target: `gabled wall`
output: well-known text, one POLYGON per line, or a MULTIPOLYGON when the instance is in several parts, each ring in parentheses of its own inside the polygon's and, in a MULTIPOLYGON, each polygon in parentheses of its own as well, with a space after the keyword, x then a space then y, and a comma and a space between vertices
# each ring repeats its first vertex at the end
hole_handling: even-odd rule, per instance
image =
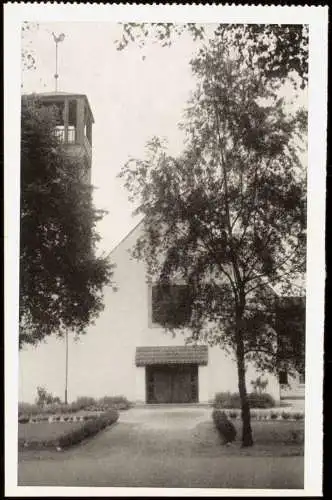
MULTIPOLYGON (((129 252, 143 228, 139 225, 114 250, 111 257, 112 262, 116 264, 114 279, 118 291, 114 292, 110 287, 106 287, 104 296, 105 308, 94 324, 88 328, 85 336, 77 344, 70 340, 69 351, 69 401, 83 395, 97 397, 108 395, 124 395, 132 401, 145 401, 145 367, 135 367, 135 352, 137 346, 174 345, 184 345, 185 335, 180 334, 174 338, 159 327, 149 327, 149 292, 144 263, 134 260, 129 252)), ((65 348, 64 341, 50 339, 47 343, 36 348, 28 348, 20 354, 20 400, 32 401, 35 395, 37 385, 45 386, 48 390, 63 398, 64 390, 64 376, 65 348)), ((216 392, 223 391, 237 392, 237 373, 235 361, 219 347, 209 348, 209 362, 207 367, 199 366, 199 402, 211 400, 216 392)), ((267 391, 279 400, 279 385, 275 377, 267 375, 269 383, 267 391)), ((247 389, 251 390, 250 381, 259 376, 251 366, 247 368, 247 389)))

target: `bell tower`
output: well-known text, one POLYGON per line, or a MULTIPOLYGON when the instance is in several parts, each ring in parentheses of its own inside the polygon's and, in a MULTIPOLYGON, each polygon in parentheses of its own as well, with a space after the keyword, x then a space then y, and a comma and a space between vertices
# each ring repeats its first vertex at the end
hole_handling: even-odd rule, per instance
POLYGON ((39 93, 35 95, 42 106, 53 106, 58 109, 57 118, 57 124, 55 129, 55 133, 64 150, 69 156, 77 158, 81 162, 83 169, 83 175, 86 182, 91 183, 92 145, 92 127, 94 122, 94 118, 86 95, 82 94, 63 92, 52 92, 48 93, 39 93))

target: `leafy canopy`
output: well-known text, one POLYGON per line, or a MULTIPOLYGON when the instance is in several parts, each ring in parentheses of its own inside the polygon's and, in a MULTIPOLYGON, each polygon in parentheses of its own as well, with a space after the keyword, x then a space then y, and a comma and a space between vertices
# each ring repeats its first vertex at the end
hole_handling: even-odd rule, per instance
MULTIPOLYGON (((192 340, 203 339, 211 344, 218 344, 233 352, 240 344, 247 359, 252 359, 259 368, 275 370, 280 359, 275 328, 275 308, 276 296, 270 285, 277 285, 290 294, 294 293, 294 285, 303 275, 305 268, 306 224, 306 175, 299 155, 305 151, 306 113, 302 108, 290 113, 278 90, 280 86, 272 78, 267 82, 266 73, 255 63, 257 50, 244 49, 242 39, 231 45, 225 42, 229 34, 220 32, 191 62, 193 73, 197 80, 197 88, 188 104, 182 126, 186 136, 185 150, 177 157, 170 156, 161 140, 154 138, 148 143, 146 159, 130 159, 123 168, 121 173, 133 201, 139 200, 136 212, 144 216, 145 233, 137 243, 134 254, 147 262, 150 276, 158 279, 161 284, 166 284, 180 276, 189 286, 192 313, 189 326, 192 340)), ((291 365, 294 360, 289 357, 288 361, 291 365)))
POLYGON ((160 44, 164 47, 170 47, 178 37, 186 33, 205 48, 209 46, 210 38, 221 41, 229 46, 236 46, 242 53, 246 53, 252 64, 259 68, 262 77, 269 81, 273 80, 278 84, 283 84, 287 79, 291 78, 295 86, 306 87, 308 79, 308 26, 295 24, 288 25, 268 24, 220 24, 212 25, 189 23, 185 24, 163 23, 124 23, 121 39, 116 42, 117 49, 122 50, 127 47, 129 43, 137 43, 142 49, 149 39, 160 44))
POLYGON ((20 244, 20 346, 27 344, 36 344, 53 333, 62 336, 67 329, 72 329, 78 335, 83 333, 86 326, 99 314, 103 307, 102 296, 102 287, 111 281, 112 267, 105 256, 95 256, 95 245, 99 238, 95 228, 98 220, 103 216, 103 212, 96 210, 92 202, 92 187, 85 182, 84 165, 78 160, 66 155, 55 137, 53 132, 57 117, 54 110, 44 107, 35 99, 24 97, 22 101, 21 128, 21 221, 20 244))

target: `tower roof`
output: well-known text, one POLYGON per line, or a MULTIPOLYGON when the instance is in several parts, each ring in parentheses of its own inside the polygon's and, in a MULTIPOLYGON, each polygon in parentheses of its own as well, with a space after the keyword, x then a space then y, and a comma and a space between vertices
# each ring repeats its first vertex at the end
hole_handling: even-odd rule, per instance
POLYGON ((92 118, 93 124, 94 122, 94 118, 90 105, 89 101, 86 95, 85 94, 77 93, 66 92, 60 91, 56 91, 58 92, 36 92, 29 94, 23 94, 26 96, 30 96, 34 95, 42 98, 51 99, 60 99, 64 97, 68 97, 77 98, 79 97, 84 98, 92 118))

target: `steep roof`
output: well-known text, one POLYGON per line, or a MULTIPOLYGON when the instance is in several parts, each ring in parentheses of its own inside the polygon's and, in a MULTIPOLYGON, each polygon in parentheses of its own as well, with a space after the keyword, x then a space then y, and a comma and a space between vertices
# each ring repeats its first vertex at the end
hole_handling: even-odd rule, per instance
MULTIPOLYGON (((286 299, 289 298, 290 300, 294 299, 305 300, 305 293, 304 295, 300 293, 294 296, 294 293, 287 295, 281 292, 281 286, 276 285, 272 285, 268 278, 264 277, 263 276, 262 280, 271 290, 277 297, 286 299)), ((110 251, 109 256, 111 256, 115 250, 119 248, 119 246, 123 244, 139 227, 144 221, 145 217, 143 217, 126 235, 122 238, 118 244, 116 244, 114 248, 110 251)), ((295 284, 294 286, 300 290, 303 289, 295 284)))
POLYGON ((139 226, 143 223, 144 217, 143 217, 121 240, 117 243, 109 253, 108 255, 111 256, 119 247, 121 245, 130 237, 139 226))

